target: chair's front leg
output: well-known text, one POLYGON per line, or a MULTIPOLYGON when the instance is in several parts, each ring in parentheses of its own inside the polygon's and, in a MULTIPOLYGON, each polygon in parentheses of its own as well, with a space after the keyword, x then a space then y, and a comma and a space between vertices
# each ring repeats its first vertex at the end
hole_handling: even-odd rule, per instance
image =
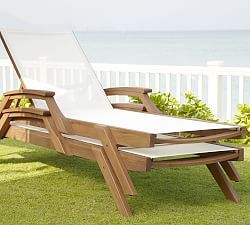
POLYGON ((123 191, 115 172, 106 154, 104 149, 93 147, 92 149, 98 164, 106 182, 106 183, 112 194, 113 198, 120 213, 125 216, 131 216, 132 214, 127 201, 123 193, 123 191))
POLYGON ((3 114, 0 120, 0 139, 4 138, 10 126, 11 117, 10 119, 9 114, 10 113, 7 113, 3 114))
POLYGON ((96 127, 98 134, 99 132, 99 137, 103 145, 103 147, 109 160, 120 183, 124 192, 125 193, 131 195, 136 195, 137 193, 132 181, 128 173, 128 171, 119 153, 114 139, 112 133, 108 127, 100 125, 97 125, 96 127))
POLYGON ((12 100, 10 100, 10 96, 4 96, 4 97, 0 105, 0 118, 1 118, 3 114, 3 110, 9 108, 12 102, 12 100))

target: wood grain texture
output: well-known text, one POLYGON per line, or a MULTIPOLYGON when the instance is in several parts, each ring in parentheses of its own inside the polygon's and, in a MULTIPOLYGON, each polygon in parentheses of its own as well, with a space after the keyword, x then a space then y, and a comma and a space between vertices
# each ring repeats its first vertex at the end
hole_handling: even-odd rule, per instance
POLYGON ((4 96, 13 96, 22 94, 33 95, 45 97, 53 97, 55 94, 55 92, 43 90, 39 90, 25 89, 20 89, 16 90, 10 91, 3 93, 4 96))
MULTIPOLYGON (((48 133, 46 133, 35 131, 28 130, 20 127, 15 126, 11 126, 6 135, 6 137, 25 142, 44 147, 54 149, 54 146, 50 137, 48 133)), ((127 169, 131 171, 149 171, 151 168, 151 159, 145 157, 139 156, 124 152, 119 152, 127 169)), ((66 148, 70 148, 71 154, 77 156, 82 157, 88 159, 95 160, 92 150, 93 145, 66 138, 64 139, 67 143, 66 148)), ((21 120, 18 121, 21 122, 21 120)))
POLYGON ((2 101, 0 105, 0 118, 1 118, 3 114, 3 110, 6 109, 8 109, 10 106, 12 102, 12 99, 11 101, 9 96, 5 96, 2 101))
POLYGON ((5 109, 1 112, 6 113, 29 113, 42 116, 50 116, 50 112, 47 110, 40 109, 36 108, 22 108, 24 107, 20 108, 18 107, 16 108, 11 108, 5 109))
POLYGON ((10 119, 9 114, 10 113, 7 113, 3 114, 3 115, 0 120, 0 139, 4 138, 10 126, 11 117, 10 119))
POLYGON ((228 161, 223 161, 225 162, 220 162, 221 165, 225 172, 229 178, 231 180, 237 182, 239 182, 241 178, 240 175, 235 167, 232 162, 228 161))
POLYGON ((114 138, 113 137, 111 131, 108 127, 99 125, 96 125, 96 130, 103 145, 103 147, 110 162, 121 185, 124 192, 125 193, 131 195, 136 195, 137 193, 134 186, 132 181, 129 175, 126 167, 121 157, 117 148, 117 145, 114 138))
POLYGON ((127 110, 137 112, 144 112, 146 111, 146 107, 142 104, 132 103, 112 103, 112 107, 116 109, 127 110))
POLYGON ((207 166, 210 172, 214 178, 220 188, 224 194, 226 198, 236 203, 238 203, 240 200, 233 188, 231 186, 227 178, 223 172, 223 171, 218 163, 214 163, 212 164, 208 164, 207 166))
POLYGON ((65 139, 57 129, 55 124, 52 118, 50 117, 44 117, 43 119, 45 126, 48 130, 50 137, 51 140, 54 145, 55 150, 66 155, 71 155, 71 153, 70 148, 68 148, 66 147, 67 143, 65 140, 65 139))
POLYGON ((147 94, 152 92, 152 89, 148 88, 134 87, 111 87, 113 88, 108 88, 104 89, 104 90, 106 94, 106 95, 110 96, 111 95, 120 95, 137 96, 139 94, 147 94))
MULTIPOLYGON (((110 128, 111 132, 117 144, 119 145, 131 147, 153 147, 154 145, 155 135, 147 133, 140 132, 126 129, 111 127, 110 128)), ((67 119, 68 124, 69 123, 72 130, 72 134, 91 138, 95 139, 99 139, 95 128, 96 124, 72 119, 67 119)))
POLYGON ((224 161, 230 160, 235 158, 238 154, 238 152, 224 152, 222 153, 216 154, 212 154, 206 157, 197 157, 185 158, 168 160, 154 161, 152 163, 152 167, 154 168, 161 167, 159 168, 176 167, 182 167, 189 166, 202 165, 214 163, 224 161))
POLYGON ((114 200, 117 207, 119 211, 122 215, 127 217, 132 215, 132 213, 129 207, 126 199, 123 193, 122 188, 117 177, 115 172, 104 150, 97 149, 93 146, 93 151, 97 162, 103 175, 107 185, 112 194, 114 200))

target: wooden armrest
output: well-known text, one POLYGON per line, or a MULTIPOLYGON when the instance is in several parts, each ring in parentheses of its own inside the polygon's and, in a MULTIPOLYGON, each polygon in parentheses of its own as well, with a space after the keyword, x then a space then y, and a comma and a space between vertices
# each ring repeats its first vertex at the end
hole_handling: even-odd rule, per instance
POLYGON ((107 96, 112 95, 120 95, 137 96, 143 94, 147 94, 153 91, 151 90, 153 89, 148 88, 132 87, 115 87, 113 88, 108 88, 104 89, 105 92, 107 96))
POLYGON ((24 89, 18 89, 20 90, 15 90, 6 92, 2 95, 7 96, 11 96, 18 95, 22 94, 33 95, 44 97, 53 97, 55 94, 55 92, 50 91, 40 90, 24 89))
POLYGON ((4 108, 3 113, 29 113, 41 116, 49 116, 51 115, 49 111, 48 110, 44 110, 35 108, 7 108, 9 109, 5 109, 4 108))

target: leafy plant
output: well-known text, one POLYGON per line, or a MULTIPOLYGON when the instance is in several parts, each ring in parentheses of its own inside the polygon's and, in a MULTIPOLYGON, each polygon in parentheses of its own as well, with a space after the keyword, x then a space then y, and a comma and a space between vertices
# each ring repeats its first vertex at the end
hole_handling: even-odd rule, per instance
POLYGON ((247 132, 246 137, 245 139, 240 139, 230 140, 230 142, 244 144, 249 144, 250 142, 250 105, 246 104, 240 104, 237 106, 238 112, 235 114, 234 119, 234 123, 238 125, 245 126, 247 128, 247 132))
POLYGON ((196 118, 204 120, 210 120, 215 121, 214 115, 213 115, 211 111, 207 106, 207 105, 200 100, 190 92, 185 94, 186 102, 186 103, 180 105, 180 106, 178 109, 178 113, 177 115, 181 117, 192 118, 196 118))
MULTIPOLYGON (((163 93, 157 92, 159 93, 152 93, 150 94, 150 98, 155 105, 165 114, 168 115, 177 116, 180 103, 169 93, 163 93)), ((140 99, 137 97, 133 97, 130 97, 130 101, 134 103, 142 103, 140 99)))
MULTIPOLYGON (((19 107, 23 107, 28 108, 32 106, 31 101, 30 103, 29 99, 21 99, 19 103, 19 107)), ((0 95, 0 105, 3 99, 3 95, 0 95)), ((11 105, 12 108, 16 103, 16 100, 14 100, 11 105)))
POLYGON ((30 103, 29 99, 21 99, 20 104, 19 102, 19 107, 23 107, 28 108, 32 106, 31 101, 30 103))
MULTIPOLYGON (((163 93, 157 92, 159 93, 152 93, 150 94, 150 98, 155 105, 165 114, 167 115, 183 117, 190 118, 196 118, 206 120, 215 120, 214 116, 211 111, 207 106, 207 105, 200 100, 190 92, 185 94, 186 101, 184 104, 180 104, 177 99, 173 97, 170 93, 163 93)), ((141 103, 140 99, 137 97, 131 97, 130 100, 134 103, 141 103)))

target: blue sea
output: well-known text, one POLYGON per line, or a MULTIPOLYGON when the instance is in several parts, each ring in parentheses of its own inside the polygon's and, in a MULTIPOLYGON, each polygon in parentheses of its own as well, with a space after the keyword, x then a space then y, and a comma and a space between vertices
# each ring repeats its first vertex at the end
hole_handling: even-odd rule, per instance
POLYGON ((90 61, 98 63, 142 64, 165 65, 205 66, 208 61, 224 61, 224 66, 250 67, 250 30, 248 31, 161 31, 157 32, 153 31, 143 32, 75 32, 90 61))

